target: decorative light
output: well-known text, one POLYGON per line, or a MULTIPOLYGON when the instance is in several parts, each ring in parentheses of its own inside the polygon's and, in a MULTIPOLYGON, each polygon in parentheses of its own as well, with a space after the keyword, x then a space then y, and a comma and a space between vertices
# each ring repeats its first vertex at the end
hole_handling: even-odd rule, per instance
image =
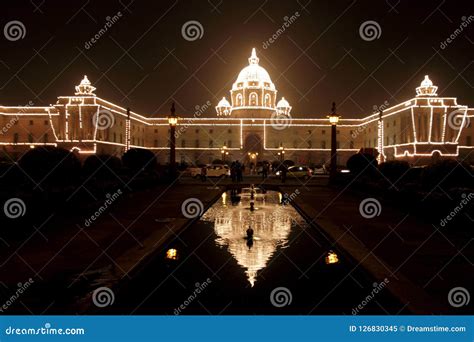
POLYGON ((337 254, 334 251, 330 250, 327 254, 325 258, 325 259, 326 264, 335 264, 339 263, 339 259, 337 254))
POLYGON ((166 253, 166 259, 173 260, 177 260, 178 258, 178 253, 177 249, 171 248, 172 249, 168 249, 166 253))

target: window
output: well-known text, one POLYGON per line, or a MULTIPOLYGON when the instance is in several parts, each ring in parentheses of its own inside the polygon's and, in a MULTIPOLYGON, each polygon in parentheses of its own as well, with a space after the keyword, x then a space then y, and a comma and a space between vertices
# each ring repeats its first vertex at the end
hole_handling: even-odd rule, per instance
POLYGON ((321 133, 323 135, 325 135, 326 131, 324 130, 322 130, 321 133))
POLYGON ((213 129, 210 129, 209 132, 211 134, 213 134, 213 129))
POLYGON ((187 140, 183 139, 181 141, 181 147, 184 148, 186 147, 186 141, 187 140))
POLYGON ((335 148, 339 149, 340 147, 340 143, 338 140, 336 144, 337 147, 335 148))
POLYGON ((120 136, 120 143, 123 143, 123 137, 121 133, 120 136))
POLYGON ((13 141, 14 143, 18 143, 19 139, 19 134, 18 133, 14 133, 14 137, 13 141))
POLYGON ((396 135, 393 135, 393 144, 396 144, 396 135))
POLYGON ((29 143, 33 143, 33 136, 30 132, 28 135, 28 141, 29 143))
POLYGON ((199 133, 199 129, 195 129, 195 133, 198 134, 199 133))
POLYGON ((228 140, 227 145, 228 148, 232 148, 232 140, 228 140))
POLYGON ((48 134, 46 134, 48 133, 44 134, 43 139, 43 143, 46 143, 44 144, 48 143, 49 137, 48 139, 48 134))
POLYGON ((48 123, 49 125, 48 120, 44 120, 44 125, 48 125, 48 123))
POLYGON ((310 140, 307 141, 308 148, 312 148, 312 141, 310 140))
POLYGON ((324 141, 321 141, 321 147, 322 149, 326 149, 326 141, 322 140, 324 141))
POLYGON ((266 94, 265 97, 265 106, 267 107, 271 107, 271 98, 269 94, 266 94))
POLYGON ((30 126, 34 125, 34 124, 33 120, 29 120, 29 124, 30 126))
POLYGON ((389 126, 389 122, 387 122, 386 125, 387 129, 389 126))
POLYGON ((154 133, 158 133, 158 129, 154 129, 154 133))
POLYGON ((228 129, 228 133, 231 134, 232 132, 232 130, 230 129, 228 129))
POLYGON ((258 106, 258 102, 257 95, 255 92, 252 92, 249 96, 249 104, 252 106, 258 106))
POLYGON ((350 141, 350 148, 353 149, 354 147, 354 141, 350 141))
POLYGON ((113 141, 116 142, 116 134, 114 131, 113 136, 113 141))
POLYGON ((213 148, 214 144, 214 142, 211 138, 211 140, 209 140, 209 148, 213 148))
POLYGON ((195 142, 195 147, 198 148, 200 147, 200 143, 198 139, 196 139, 195 142))
POLYGON ((396 120, 393 121, 393 126, 396 126, 396 120))
POLYGON ((243 103, 243 99, 242 94, 238 94, 236 97, 236 104, 237 106, 241 106, 243 105, 242 101, 243 103))
POLYGON ((156 138, 154 141, 154 147, 158 147, 158 141, 156 138))

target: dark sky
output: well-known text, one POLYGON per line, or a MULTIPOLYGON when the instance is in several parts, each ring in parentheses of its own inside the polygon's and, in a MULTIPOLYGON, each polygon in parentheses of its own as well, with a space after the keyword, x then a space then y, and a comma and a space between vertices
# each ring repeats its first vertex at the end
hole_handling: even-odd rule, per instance
MULTIPOLYGON (((211 101, 213 107, 222 96, 226 96, 240 69, 245 66, 252 47, 257 47, 260 64, 268 70, 281 96, 288 99, 296 116, 323 116, 330 110, 332 100, 336 101, 341 116, 358 117, 371 112, 374 105, 395 104, 414 96, 416 88, 426 73, 437 84, 441 95, 458 97, 460 103, 474 107, 473 87, 474 83, 474 19, 444 50, 439 47, 461 24, 464 18, 474 14, 474 1, 436 1, 392 0, 328 1, 306 0, 291 1, 273 0, 151 1, 129 0, 112 1, 1 0, 1 31, 10 21, 20 21, 26 29, 25 38, 11 41, 0 35, 0 104, 5 105, 24 105, 31 101, 38 105, 54 103, 59 95, 73 95, 75 87, 85 73, 97 88, 97 95, 148 116, 166 116, 172 100, 176 101, 179 115, 186 116, 193 112, 195 106, 211 101), (182 25, 191 20, 199 21, 203 28, 203 37, 194 41, 185 40, 181 34, 182 25), (380 38, 370 41, 363 40, 359 32, 360 25, 368 20, 377 22, 381 29, 380 38), (123 16, 88 50, 84 46, 107 22, 106 18, 120 11, 123 16), (261 45, 283 25, 285 17, 296 13, 300 14, 296 21, 266 49, 261 45)), ((212 107, 208 115, 215 115, 212 107)))

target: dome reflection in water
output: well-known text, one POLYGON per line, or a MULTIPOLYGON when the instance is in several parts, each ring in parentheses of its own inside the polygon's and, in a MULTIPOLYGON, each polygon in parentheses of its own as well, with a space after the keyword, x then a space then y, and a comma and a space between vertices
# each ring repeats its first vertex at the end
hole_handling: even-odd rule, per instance
POLYGON ((229 193, 223 193, 222 199, 215 204, 203 215, 202 220, 214 223, 214 229, 217 236, 216 244, 222 248, 226 248, 236 260, 239 265, 244 269, 249 282, 253 288, 257 277, 257 272, 265 268, 277 249, 288 247, 288 240, 290 232, 293 226, 300 225, 304 222, 301 217, 291 205, 281 205, 282 196, 279 192, 269 191, 265 193, 257 192, 252 200, 250 195, 251 189, 243 189, 238 203, 234 205, 231 202, 231 197, 229 193), (253 239, 248 241, 246 232, 249 226, 254 230, 253 239), (254 202, 254 211, 250 210, 250 202, 254 202))

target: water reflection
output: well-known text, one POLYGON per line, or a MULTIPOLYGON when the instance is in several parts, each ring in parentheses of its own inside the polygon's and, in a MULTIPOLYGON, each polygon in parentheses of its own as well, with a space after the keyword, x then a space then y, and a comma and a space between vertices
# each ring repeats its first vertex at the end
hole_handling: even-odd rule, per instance
POLYGON ((302 223, 302 219, 292 206, 286 205, 281 205, 281 193, 270 191, 250 197, 245 191, 240 195, 240 202, 234 205, 230 202, 232 197, 230 193, 224 193, 221 200, 214 205, 203 215, 202 219, 214 223, 214 228, 217 235, 216 244, 221 247, 226 247, 236 260, 244 269, 251 286, 255 284, 257 272, 265 267, 278 247, 287 248, 288 238, 292 226, 302 223), (253 239, 247 238, 247 231, 250 226, 253 230, 253 239), (250 210, 250 202, 254 202, 254 211, 250 210))

